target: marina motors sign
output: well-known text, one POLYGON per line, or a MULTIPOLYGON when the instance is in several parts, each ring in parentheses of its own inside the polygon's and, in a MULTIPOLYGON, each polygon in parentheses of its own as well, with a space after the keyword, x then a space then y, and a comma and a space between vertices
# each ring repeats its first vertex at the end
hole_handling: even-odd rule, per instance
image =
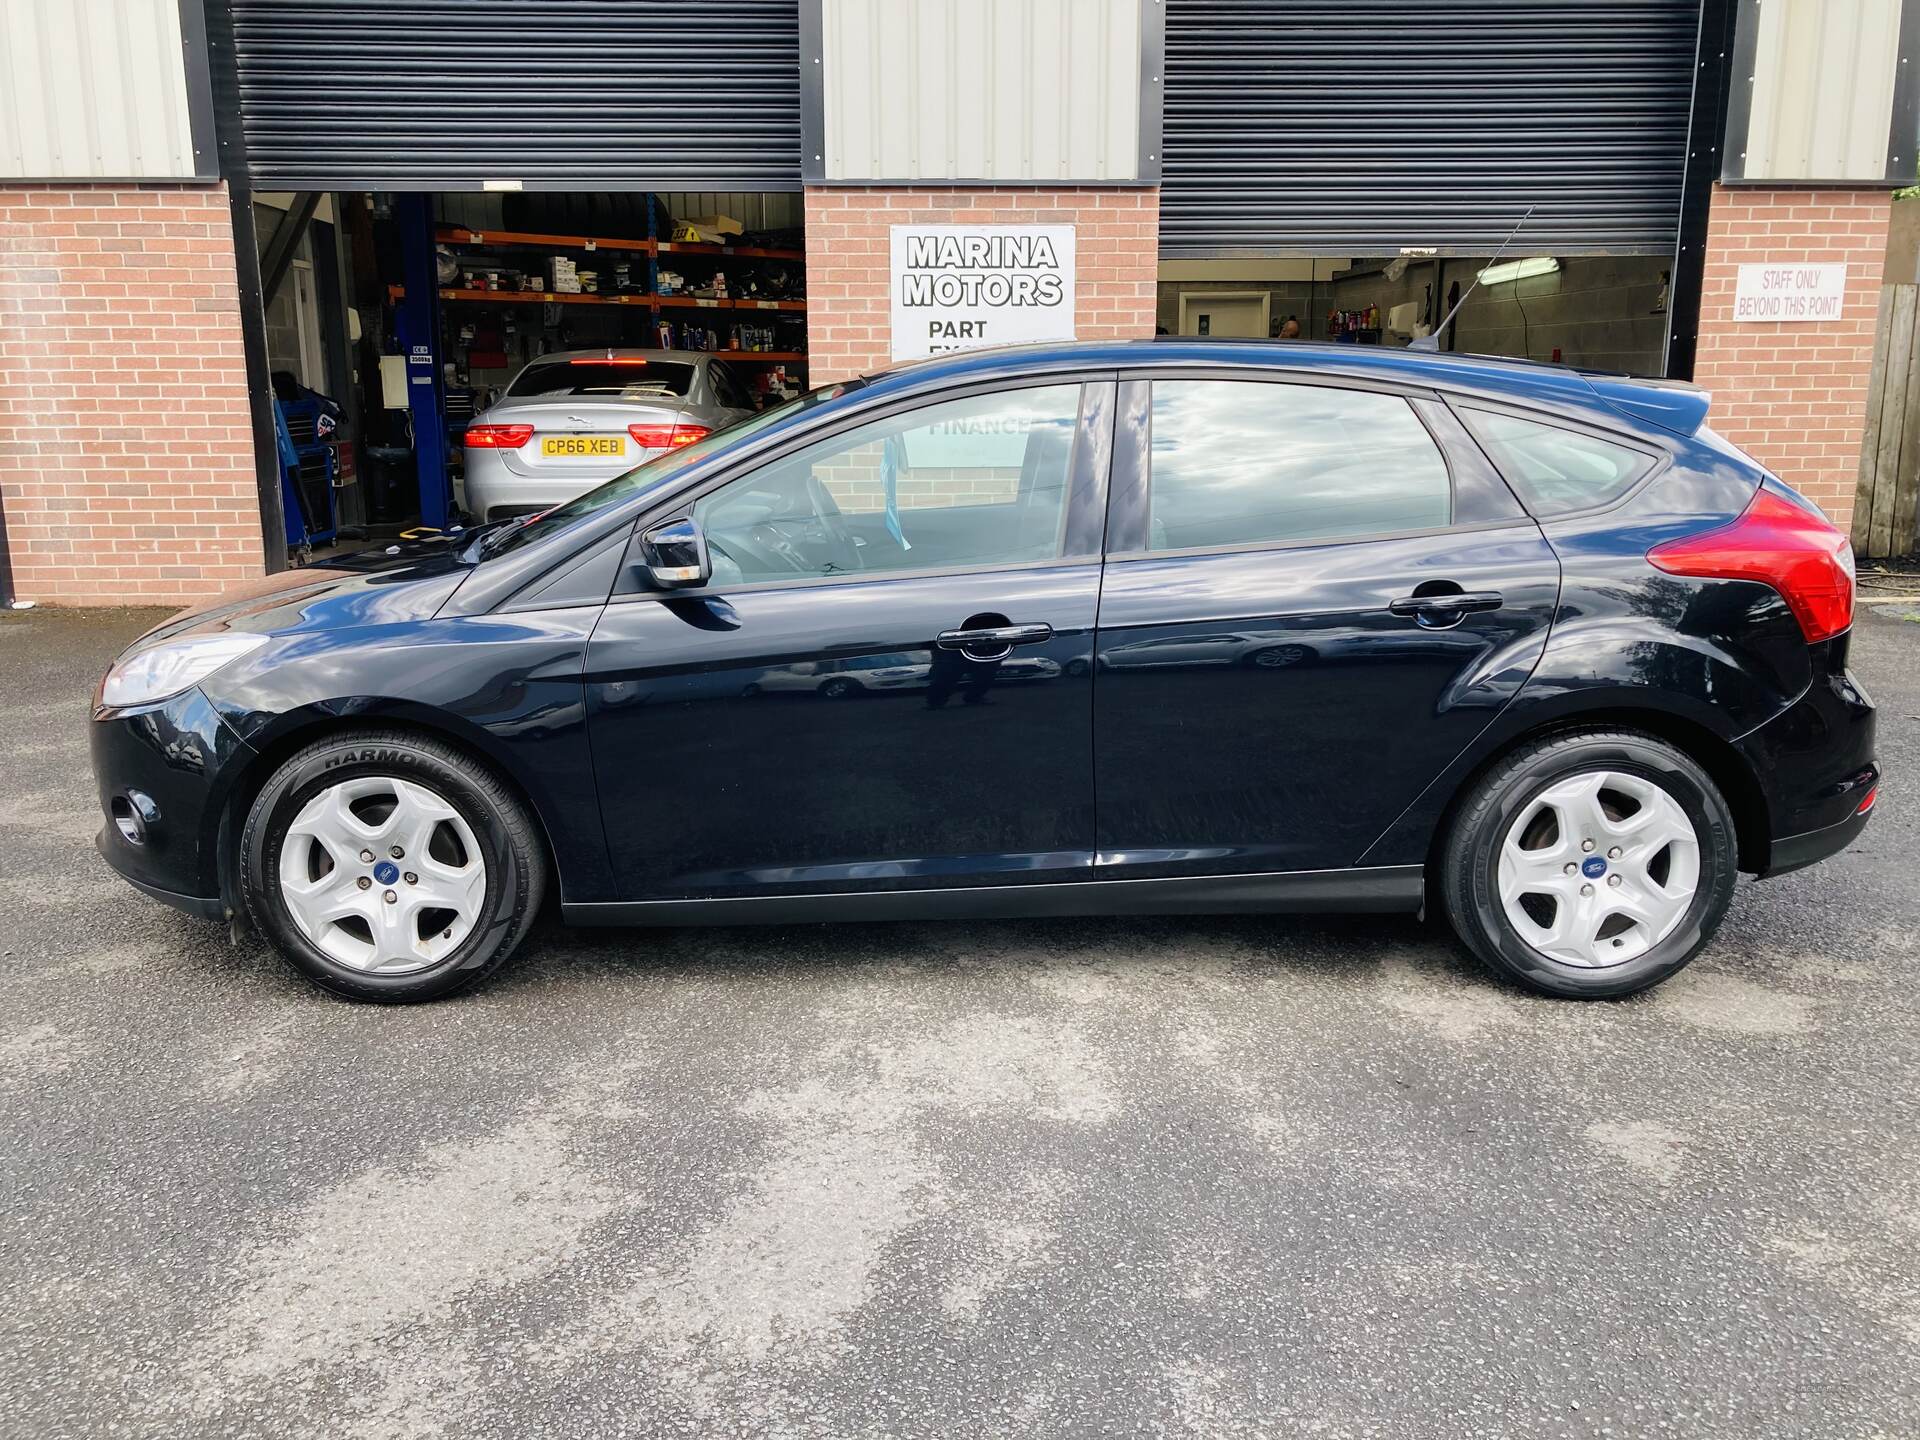
POLYGON ((1072 225, 1000 226, 938 225, 897 225, 890 227, 891 355, 896 360, 917 358, 942 351, 1027 342, 1069 340, 1075 338, 1075 231, 1072 225))

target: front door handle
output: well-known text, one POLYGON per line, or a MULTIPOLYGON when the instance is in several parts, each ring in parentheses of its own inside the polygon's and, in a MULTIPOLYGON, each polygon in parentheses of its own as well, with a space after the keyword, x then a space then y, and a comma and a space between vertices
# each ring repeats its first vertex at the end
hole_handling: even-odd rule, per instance
POLYGON ((956 629, 938 632, 935 643, 941 648, 960 650, 969 658, 981 660, 1003 659, 1015 646, 1042 643, 1053 637, 1051 625, 1038 623, 956 629))
POLYGON ((1392 615, 1415 618, 1422 625, 1441 626, 1454 624, 1470 613, 1497 610, 1505 603, 1499 592, 1455 592, 1404 597, 1390 602, 1388 609, 1392 615))

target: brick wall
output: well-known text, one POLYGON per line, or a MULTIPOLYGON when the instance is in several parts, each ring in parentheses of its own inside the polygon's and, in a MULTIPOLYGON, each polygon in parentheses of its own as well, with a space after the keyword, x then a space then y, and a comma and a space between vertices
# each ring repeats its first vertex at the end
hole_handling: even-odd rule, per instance
POLYGON ((1154 332, 1158 242, 1158 190, 1152 189, 1072 188, 1067 189, 918 187, 812 186, 806 191, 809 381, 821 385, 890 364, 889 227, 895 224, 1073 224, 1076 228, 1076 332, 1081 340, 1150 337, 1154 332))
POLYGON ((183 604, 263 571, 263 559, 230 219, 224 187, 145 186, 0 187, 0 504, 4 504, 17 595, 41 604, 183 604))
POLYGON ((1694 380, 1714 394, 1708 423, 1825 509, 1838 528, 1848 529, 1853 507, 1891 206, 1889 191, 1741 187, 1716 187, 1710 217, 1694 380), (1731 318, 1739 265, 1765 262, 1845 262, 1848 267, 1845 305, 1839 323, 1737 323, 1731 318))

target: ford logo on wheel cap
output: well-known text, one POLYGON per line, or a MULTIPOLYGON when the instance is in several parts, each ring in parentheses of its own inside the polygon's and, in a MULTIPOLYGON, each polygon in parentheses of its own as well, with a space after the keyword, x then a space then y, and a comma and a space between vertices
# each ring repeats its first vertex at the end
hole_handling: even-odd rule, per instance
POLYGON ((400 878, 400 872, 398 867, 390 861, 382 861, 373 868, 373 877, 380 884, 384 886, 392 885, 400 878))
POLYGON ((1585 876, 1596 879, 1605 874, 1608 868, 1607 861, 1601 857, 1596 855, 1587 857, 1582 863, 1582 871, 1585 876))

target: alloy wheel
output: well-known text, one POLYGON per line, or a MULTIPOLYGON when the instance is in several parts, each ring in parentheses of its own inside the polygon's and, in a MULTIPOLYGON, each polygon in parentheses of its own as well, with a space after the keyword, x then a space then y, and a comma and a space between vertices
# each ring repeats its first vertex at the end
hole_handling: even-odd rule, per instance
POLYGON ((484 853, 470 825, 446 799, 421 783, 388 776, 366 776, 335 783, 310 798, 290 824, 279 857, 278 876, 282 901, 301 934, 334 960, 362 971, 400 975, 429 968, 453 954, 478 922, 486 894, 487 871, 484 853))
POLYGON ((1567 777, 1546 787, 1522 808, 1507 830, 1498 854, 1498 890, 1506 918, 1526 944, 1549 958, 1573 966, 1600 968, 1626 963, 1647 952, 1674 931, 1690 908, 1700 883, 1701 857, 1698 835, 1686 812, 1668 791, 1644 777, 1617 771, 1591 771, 1567 777))

